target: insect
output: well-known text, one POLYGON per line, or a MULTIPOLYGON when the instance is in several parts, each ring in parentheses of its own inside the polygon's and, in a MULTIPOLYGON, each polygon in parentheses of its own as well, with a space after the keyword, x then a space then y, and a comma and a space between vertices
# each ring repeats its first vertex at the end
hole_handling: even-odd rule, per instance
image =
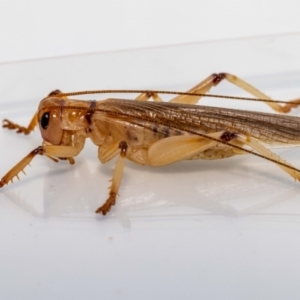
MULTIPOLYGON (((126 158, 138 164, 153 166, 160 166, 183 160, 210 159, 219 159, 241 154, 249 153, 268 160, 276 164, 284 171, 297 180, 300 180, 300 171, 268 149, 267 145, 300 145, 300 118, 286 115, 195 105, 202 96, 214 96, 205 94, 213 87, 225 79, 256 97, 256 101, 262 101, 278 112, 286 113, 300 104, 300 99, 285 102, 272 100, 267 96, 252 86, 236 76, 226 73, 213 74, 188 91, 182 92, 131 90, 104 90, 63 93, 58 90, 51 93, 39 103, 38 110, 27 127, 20 126, 6 119, 3 122, 3 127, 15 130, 19 133, 29 134, 38 124, 43 140, 42 145, 33 150, 11 169, 0 181, 1 188, 18 176, 36 155, 43 155, 58 163, 58 158, 74 164, 74 157, 80 153, 84 146, 86 138, 90 138, 98 148, 98 156, 101 163, 105 163, 113 158, 118 157, 111 184, 108 198, 104 204, 97 209, 96 213, 107 214, 115 203, 122 177, 126 158), (111 99, 96 101, 75 100, 69 97, 83 94, 116 93, 139 93, 135 100, 111 99), (177 94, 174 98, 167 102, 162 101, 159 94, 177 94)), ((244 100, 254 100, 254 98, 237 98, 244 100)), ((235 97, 220 96, 224 98, 233 98, 235 97)))

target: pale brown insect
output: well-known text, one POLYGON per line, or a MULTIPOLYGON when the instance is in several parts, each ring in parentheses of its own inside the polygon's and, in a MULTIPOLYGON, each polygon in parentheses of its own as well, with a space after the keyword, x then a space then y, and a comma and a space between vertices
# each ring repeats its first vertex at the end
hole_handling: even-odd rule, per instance
MULTIPOLYGON (((233 75, 225 73, 211 75, 187 92, 151 91, 123 91, 109 90, 87 91, 71 93, 62 93, 58 90, 51 93, 41 101, 38 109, 27 128, 17 125, 8 120, 4 120, 3 127, 10 129, 16 129, 18 133, 29 134, 38 123, 43 140, 42 145, 33 150, 9 171, 0 181, 0 188, 14 179, 31 161, 37 154, 47 156, 56 162, 60 159, 65 159, 74 164, 74 157, 80 153, 84 146, 86 138, 90 138, 94 144, 98 146, 98 155, 100 162, 105 163, 118 155, 117 162, 113 176, 108 199, 96 212, 106 214, 115 203, 122 177, 126 158, 138 164, 153 166, 160 166, 187 159, 217 159, 230 157, 239 154, 250 153, 276 163, 280 168, 297 180, 300 180, 300 171, 266 148, 268 144, 277 144, 296 145, 300 144, 300 118, 291 116, 195 105, 199 99, 207 93, 211 87, 216 85, 225 79, 250 93, 261 101, 265 102, 276 111, 283 113, 289 112, 291 108, 296 107, 300 104, 300 98, 280 105, 281 101, 275 101, 242 80, 233 75), (75 95, 117 92, 128 93, 141 93, 135 100, 111 99, 99 101, 90 101, 76 100, 68 98, 75 95), (163 102, 158 94, 178 94, 170 102, 163 102), (146 101, 152 98, 155 101, 146 101)), ((249 98, 238 98, 244 100, 249 98)))

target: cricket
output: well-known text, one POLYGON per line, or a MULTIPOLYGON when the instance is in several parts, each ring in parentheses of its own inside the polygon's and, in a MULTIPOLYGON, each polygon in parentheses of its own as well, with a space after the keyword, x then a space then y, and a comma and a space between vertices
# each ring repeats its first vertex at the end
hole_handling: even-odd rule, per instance
POLYGON ((286 115, 291 109, 300 106, 300 98, 289 101, 280 101, 274 100, 248 83, 236 76, 228 73, 220 73, 211 75, 186 92, 151 90, 97 90, 66 93, 56 90, 52 92, 40 102, 38 109, 27 127, 16 124, 7 119, 3 120, 3 127, 27 135, 39 126, 43 142, 22 159, 3 176, 0 182, 0 188, 4 187, 22 172, 30 163, 36 155, 43 155, 56 162, 60 160, 67 160, 72 166, 75 162, 74 157, 80 153, 85 144, 85 140, 89 138, 98 148, 98 157, 101 163, 106 163, 117 156, 117 161, 112 178, 108 197, 104 204, 96 209, 96 213, 107 214, 115 204, 127 159, 135 163, 155 167, 161 166, 184 160, 193 160, 204 159, 208 160, 228 158, 236 155, 251 154, 272 162, 296 180, 300 181, 300 170, 296 168, 271 151, 270 146, 291 146, 300 145, 300 117, 286 115), (205 106, 197 104, 201 97, 217 97, 244 100, 260 101, 270 106, 277 113, 269 113, 205 106), (224 79, 241 89, 251 94, 254 98, 222 96, 208 94, 211 88, 218 85, 224 79), (82 95, 105 94, 111 93, 137 93, 136 99, 111 98, 97 101, 80 100, 71 98, 82 95), (167 102, 162 101, 162 94, 173 94, 173 98, 167 102))

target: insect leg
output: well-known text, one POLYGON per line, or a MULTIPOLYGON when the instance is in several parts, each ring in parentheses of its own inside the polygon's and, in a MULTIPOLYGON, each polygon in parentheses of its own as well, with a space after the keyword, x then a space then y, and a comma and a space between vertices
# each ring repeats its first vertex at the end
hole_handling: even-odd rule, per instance
MULTIPOLYGON (((218 141, 206 139, 206 138, 196 135, 180 135, 166 138, 158 141, 151 145, 148 151, 148 164, 152 166, 160 166, 173 163, 182 160, 188 159, 218 144, 218 141)), ((222 131, 209 134, 206 136, 217 139, 221 139, 225 132, 226 131, 222 131)))
MULTIPOLYGON (((118 146, 118 149, 114 149, 116 150, 115 154, 119 154, 118 160, 115 169, 110 188, 109 196, 105 203, 100 207, 96 210, 96 213, 101 213, 104 215, 108 212, 115 203, 121 181, 123 174, 127 152, 128 147, 126 142, 120 142, 118 146)), ((112 155, 108 155, 109 159, 112 158, 112 155)), ((110 151, 112 150, 111 148, 110 151)))
MULTIPOLYGON (((241 89, 246 91, 251 94, 256 98, 271 101, 273 100, 268 96, 251 85, 238 77, 234 75, 227 73, 220 73, 218 74, 213 74, 209 76, 204 80, 194 87, 187 92, 204 94, 209 91, 211 87, 218 85, 221 81, 226 80, 241 89)), ((287 102, 287 104, 283 105, 271 102, 266 102, 272 109, 278 112, 285 113, 289 112, 292 108, 300 106, 300 99, 296 99, 287 102)), ((201 96, 180 95, 169 101, 172 102, 177 103, 196 104, 201 97, 201 96)))
POLYGON ((18 174, 22 171, 25 175, 24 168, 29 165, 33 158, 37 155, 44 155, 56 162, 59 161, 54 157, 60 158, 64 158, 69 160, 70 164, 74 163, 73 157, 79 154, 82 148, 73 146, 63 146, 48 145, 44 146, 40 146, 32 151, 26 156, 18 163, 1 179, 0 184, 0 188, 9 183, 10 181, 13 182, 13 178, 16 177, 19 179, 18 174))
POLYGON ((12 130, 16 130, 17 133, 23 133, 26 135, 27 135, 32 131, 33 131, 35 127, 36 127, 38 123, 37 118, 37 113, 35 113, 35 114, 31 120, 28 126, 26 127, 21 126, 12 122, 7 119, 4 119, 3 122, 3 127, 12 130))
MULTIPOLYGON (((16 130, 17 133, 23 133, 26 135, 27 135, 34 130, 34 128, 38 125, 38 121, 37 117, 38 113, 36 112, 32 118, 28 126, 26 127, 16 124, 7 119, 4 119, 3 122, 3 128, 6 128, 12 130, 16 130)), ((63 93, 59 90, 55 90, 50 93, 49 93, 48 97, 51 96, 60 95, 58 94, 63 93)), ((61 98, 65 99, 68 97, 63 97, 61 98)))
MULTIPOLYGON (((215 146, 219 142, 195 135, 191 135, 187 136, 183 135, 184 136, 176 136, 163 139, 153 144, 148 151, 148 164, 152 166, 159 166, 194 157, 204 151, 215 146)), ((256 140, 238 133, 231 133, 227 131, 222 131, 206 135, 209 137, 220 140, 220 142, 225 141, 228 145, 232 144, 233 148, 233 155, 236 154, 249 153, 255 154, 259 156, 275 163, 284 171, 297 180, 300 181, 300 171, 261 144, 261 143, 256 140), (243 145, 251 147, 255 152, 250 151, 247 149, 243 150, 243 145)))
MULTIPOLYGON (((223 73, 219 73, 221 74, 212 74, 195 86, 187 91, 189 93, 194 93, 205 94, 209 91, 211 87, 216 85, 224 79, 223 73)), ((179 95, 170 100, 170 102, 178 103, 191 104, 196 104, 202 96, 181 95, 179 95)))
MULTIPOLYGON (((9 183, 9 181, 13 182, 13 178, 16 177, 19 179, 18 175, 21 171, 22 172, 25 174, 24 169, 27 165, 29 165, 33 158, 37 155, 44 155, 44 150, 42 146, 40 146, 32 151, 18 163, 1 179, 0 184, 0 188, 9 183)), ((59 161, 51 157, 48 158, 52 158, 55 162, 59 161)))
POLYGON ((249 146, 254 150, 261 155, 266 159, 271 161, 275 163, 278 162, 277 165, 284 171, 297 180, 300 181, 300 174, 299 170, 298 170, 290 164, 271 151, 265 147, 258 141, 249 137, 245 136, 241 134, 237 134, 236 140, 237 140, 249 146))
POLYGON ((151 91, 144 93, 143 93, 136 97, 135 100, 144 101, 148 101, 151 97, 154 101, 158 102, 162 102, 162 100, 158 95, 157 93, 153 92, 149 92, 151 91))

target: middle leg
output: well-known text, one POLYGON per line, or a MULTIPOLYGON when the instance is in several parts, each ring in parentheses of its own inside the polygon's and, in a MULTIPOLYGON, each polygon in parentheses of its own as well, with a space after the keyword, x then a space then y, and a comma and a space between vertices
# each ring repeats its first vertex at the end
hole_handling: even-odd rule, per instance
POLYGON ((107 151, 99 151, 99 159, 103 162, 107 161, 113 158, 114 156, 119 155, 117 163, 115 168, 113 177, 111 181, 109 196, 103 205, 96 210, 96 213, 101 213, 105 215, 109 212, 112 206, 115 205, 116 199, 121 182, 125 165, 125 162, 127 154, 127 150, 128 146, 126 142, 120 142, 117 146, 117 144, 108 147, 107 151))

